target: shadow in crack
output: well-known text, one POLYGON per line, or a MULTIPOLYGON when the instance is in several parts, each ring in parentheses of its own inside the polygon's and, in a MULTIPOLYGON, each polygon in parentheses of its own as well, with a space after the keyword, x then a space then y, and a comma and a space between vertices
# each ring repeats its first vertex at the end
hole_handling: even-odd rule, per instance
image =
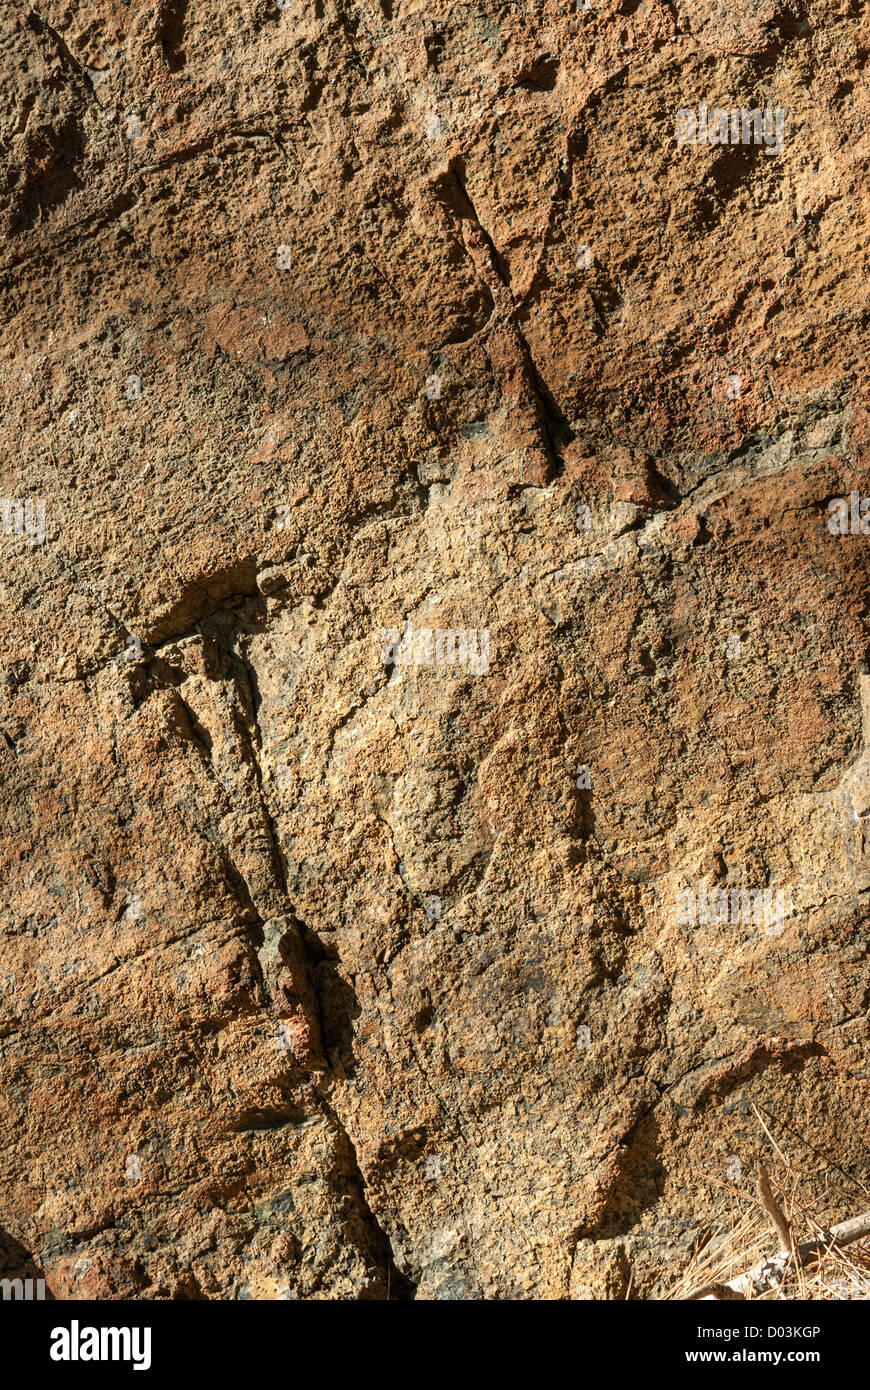
POLYGON ((46 1283, 44 1274, 29 1251, 7 1231, 0 1227, 0 1300, 29 1301, 45 1300, 54 1302, 55 1296, 46 1283), (41 1290, 38 1281, 43 1281, 41 1290))
POLYGON ((588 766, 582 765, 578 770, 579 775, 574 781, 578 789, 574 799, 572 817, 567 827, 568 832, 573 840, 583 842, 590 840, 595 833, 596 821, 591 783, 588 766), (585 782, 589 781, 588 787, 585 782))
POLYGON ((356 1065, 353 1050, 354 1021, 360 1016, 361 1008, 352 985, 341 975, 339 959, 329 953, 316 933, 300 922, 299 932, 308 962, 308 970, 317 999, 322 1044, 325 1057, 333 1074, 340 1079, 354 1076, 356 1065))
POLYGON ((74 118, 69 116, 55 126, 45 125, 32 131, 25 162, 13 171, 15 182, 12 201, 14 230, 25 231, 34 227, 55 209, 63 205, 73 192, 82 188, 82 181, 76 170, 83 157, 83 136, 74 118))
POLYGON ((594 1225, 586 1234, 598 1240, 627 1235, 635 1228, 644 1212, 656 1205, 664 1189, 665 1171, 660 1157, 661 1149, 660 1131, 655 1115, 650 1113, 639 1121, 620 1156, 619 1169, 609 1188, 603 1209, 594 1225))
POLYGON ((158 35, 161 44, 164 60, 169 71, 173 73, 179 71, 185 67, 187 59, 185 50, 183 46, 185 41, 188 0, 170 0, 169 5, 164 5, 158 35))
POLYGON ((390 1301, 414 1301, 416 1294, 416 1284, 398 1267, 388 1235, 369 1203, 366 1183, 359 1166, 355 1150, 349 1136, 335 1113, 327 1104, 327 1110, 335 1127, 338 1160, 347 1186, 347 1195, 351 1200, 347 1223, 348 1230, 352 1230, 361 1249, 368 1250, 375 1273, 368 1289, 360 1297, 365 1300, 390 1301))

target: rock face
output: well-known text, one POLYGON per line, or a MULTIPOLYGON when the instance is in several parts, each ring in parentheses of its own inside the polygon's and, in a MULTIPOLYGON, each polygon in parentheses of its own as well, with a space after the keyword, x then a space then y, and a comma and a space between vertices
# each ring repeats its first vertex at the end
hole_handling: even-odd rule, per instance
POLYGON ((870 741, 868 440, 868 18, 858 4, 633 0, 520 4, 273 0, 43 0, 38 13, 16 0, 0 16, 3 450, 0 1030, 0 1265, 43 1273, 56 1298, 565 1299, 660 1297, 684 1266, 723 1181, 770 1147, 758 1116, 823 1194, 829 1177, 867 1178, 870 741))

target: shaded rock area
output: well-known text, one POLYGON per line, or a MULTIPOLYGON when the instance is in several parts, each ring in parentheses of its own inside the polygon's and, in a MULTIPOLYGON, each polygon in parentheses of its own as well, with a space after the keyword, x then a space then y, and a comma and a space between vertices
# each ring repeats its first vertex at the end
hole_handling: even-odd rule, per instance
POLYGON ((721 1179, 780 1139, 816 1186, 867 1182, 870 743, 867 180, 870 146, 867 9, 849 0, 765 0, 723 8, 703 0, 526 0, 516 5, 378 0, 81 0, 11 1, 0 15, 0 366, 3 520, 0 625, 0 1249, 7 1268, 42 1276, 55 1299, 659 1299, 683 1271, 721 1179), (783 111, 783 143, 678 142, 679 112, 783 111))

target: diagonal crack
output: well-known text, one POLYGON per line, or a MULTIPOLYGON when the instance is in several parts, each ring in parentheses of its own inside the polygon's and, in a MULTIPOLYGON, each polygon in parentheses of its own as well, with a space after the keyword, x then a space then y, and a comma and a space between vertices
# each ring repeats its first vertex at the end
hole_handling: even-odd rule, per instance
POLYGON ((47 34, 53 43, 61 61, 62 66, 75 73, 85 86, 91 99, 95 99, 95 94, 93 82, 85 68, 75 59, 61 35, 34 10, 30 10, 25 21, 26 27, 39 36, 47 34))
POLYGON ((396 1260, 391 1240, 372 1208, 367 1193, 367 1187, 359 1162, 355 1145, 345 1125, 325 1096, 320 1096, 320 1104, 337 1137, 341 1156, 347 1170, 346 1175, 352 1187, 358 1215, 365 1226, 372 1255, 385 1270, 385 1283, 383 1301, 413 1301, 416 1296, 416 1285, 402 1271, 396 1260))
POLYGON ((511 446, 525 449, 530 483, 546 486, 561 470, 560 455, 574 435, 546 385, 535 362, 528 343, 518 323, 518 304, 508 280, 508 273, 487 230, 483 226, 464 181, 461 157, 454 157, 448 167, 447 176, 438 179, 433 186, 444 208, 459 224, 464 247, 492 303, 491 315, 478 336, 485 338, 487 352, 508 416, 506 437, 511 446))

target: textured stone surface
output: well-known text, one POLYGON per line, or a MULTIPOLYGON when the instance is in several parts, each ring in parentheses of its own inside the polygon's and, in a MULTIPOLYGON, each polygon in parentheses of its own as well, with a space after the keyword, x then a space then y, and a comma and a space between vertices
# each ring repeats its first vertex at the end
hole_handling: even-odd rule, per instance
POLYGON ((44 542, 8 507, 2 553, 2 933, 0 937, 0 1222, 6 1271, 40 1269, 58 1298, 562 1299, 662 1296, 716 1202, 705 1177, 767 1149, 753 1105, 817 1185, 867 1179, 870 711, 866 593, 870 536, 832 534, 827 503, 867 491, 868 20, 856 3, 660 4, 357 3, 47 0, 0 15, 2 495, 45 502, 44 542), (730 109, 770 103, 788 113, 783 149, 676 145, 675 113, 704 101, 730 109), (794 910, 782 925, 679 922, 677 893, 698 885, 784 889, 794 910), (384 661, 385 632, 485 632, 489 667, 384 661))

